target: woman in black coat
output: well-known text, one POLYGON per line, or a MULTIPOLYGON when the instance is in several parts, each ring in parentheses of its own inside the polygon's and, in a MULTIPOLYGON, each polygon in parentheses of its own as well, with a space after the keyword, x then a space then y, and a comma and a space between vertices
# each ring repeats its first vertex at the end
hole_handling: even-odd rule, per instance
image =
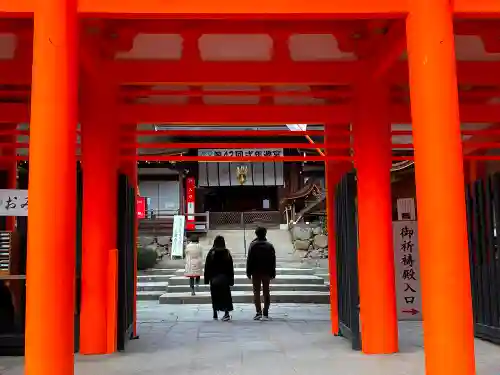
POLYGON ((207 255, 205 263, 205 267, 204 278, 205 284, 210 284, 210 288, 212 303, 214 320, 218 320, 218 311, 224 311, 223 321, 229 321, 230 317, 229 312, 233 310, 231 291, 230 287, 234 285, 234 271, 233 260, 229 251, 226 247, 224 238, 218 235, 214 240, 213 246, 207 255))

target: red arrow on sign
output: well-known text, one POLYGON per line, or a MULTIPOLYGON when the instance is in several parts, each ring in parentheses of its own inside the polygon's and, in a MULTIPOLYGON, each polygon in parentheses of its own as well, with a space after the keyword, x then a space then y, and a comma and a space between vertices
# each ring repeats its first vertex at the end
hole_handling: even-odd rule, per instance
POLYGON ((415 314, 419 313, 419 311, 413 308, 409 310, 402 310, 403 313, 411 314, 412 315, 417 315, 415 314))

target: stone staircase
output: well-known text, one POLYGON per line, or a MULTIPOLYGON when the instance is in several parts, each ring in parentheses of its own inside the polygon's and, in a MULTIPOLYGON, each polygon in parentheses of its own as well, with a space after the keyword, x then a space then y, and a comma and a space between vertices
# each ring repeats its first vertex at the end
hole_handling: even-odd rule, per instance
MULTIPOLYGON (((201 284, 195 296, 191 296, 191 290, 189 286, 189 279, 183 276, 184 269, 154 269, 141 273, 138 277, 138 300, 158 300, 160 304, 211 304, 209 286, 204 284, 203 276, 201 280, 201 284)), ((281 265, 277 269, 277 276, 271 285, 272 301, 276 303, 310 303, 325 304, 329 303, 329 289, 322 275, 316 275, 317 270, 313 268, 291 267, 284 267, 287 265, 281 265)), ((245 273, 244 264, 235 261, 235 284, 232 288, 233 303, 252 303, 253 299, 252 286, 245 273)))
MULTIPOLYGON (((277 230, 269 230, 268 237, 275 247, 277 255, 277 278, 271 282, 271 294, 272 302, 279 303, 306 303, 329 304, 328 270, 302 262, 294 256, 293 250, 288 232, 277 230)), ((156 300, 163 304, 211 304, 209 286, 204 284, 203 276, 201 280, 201 284, 195 296, 192 296, 189 286, 189 279, 184 276, 184 261, 167 261, 157 268, 140 272, 138 278, 138 300, 156 300)), ((243 246, 243 231, 222 231, 210 233, 200 241, 205 253, 209 249, 215 235, 220 234, 224 235, 227 245, 233 256, 235 271, 235 284, 232 288, 233 303, 253 303, 253 295, 251 281, 247 279, 245 272, 246 262, 243 246)), ((253 233, 246 232, 247 244, 253 239, 253 233)))

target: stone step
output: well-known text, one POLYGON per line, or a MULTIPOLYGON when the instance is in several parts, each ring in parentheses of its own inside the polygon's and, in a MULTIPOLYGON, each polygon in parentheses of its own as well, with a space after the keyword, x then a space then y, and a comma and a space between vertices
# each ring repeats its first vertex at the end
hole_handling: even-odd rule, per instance
MULTIPOLYGON (((329 292, 303 291, 281 291, 272 293, 271 298, 272 303, 304 303, 329 304, 330 300, 329 292)), ((160 296, 159 303, 162 304, 211 304, 210 292, 201 292, 193 296, 189 293, 166 293, 160 296)), ((253 295, 251 292, 239 291, 234 291, 232 294, 233 303, 253 303, 253 295)))
POLYGON ((155 283, 168 282, 172 276, 170 275, 138 275, 137 279, 138 283, 151 283, 151 282, 155 283))
MULTIPOLYGON (((313 275, 277 275, 276 279, 272 280, 272 284, 324 284, 324 279, 313 275)), ((176 276, 172 277, 168 280, 169 286, 176 285, 189 285, 189 278, 182 276, 176 276)), ((235 284, 249 284, 252 282, 244 275, 235 275, 235 284)), ((204 285, 204 279, 202 276, 200 283, 204 285)))
POLYGON ((314 273, 314 275, 322 278, 325 280, 329 280, 329 274, 327 273, 314 273))
POLYGON ((168 287, 168 282, 138 282, 137 285, 137 291, 146 292, 159 291, 166 292, 168 287))
POLYGON ((150 269, 142 271, 139 272, 139 275, 175 275, 175 274, 178 270, 178 268, 169 268, 167 269, 163 268, 152 268, 154 269, 150 269))
MULTIPOLYGON (((304 269, 296 268, 276 268, 276 274, 279 275, 313 275, 315 274, 313 269, 311 268, 302 268, 304 269)), ((234 269, 235 273, 235 275, 246 275, 246 268, 241 267, 243 268, 236 268, 234 269)), ((176 276, 183 276, 185 271, 183 270, 185 269, 180 269, 176 271, 176 276)))
POLYGON ((165 295, 165 290, 161 291, 145 291, 137 292, 137 300, 140 301, 157 301, 164 293, 165 295))
MULTIPOLYGON (((323 284, 275 284, 271 286, 271 293, 275 292, 286 291, 329 291, 328 285, 323 284)), ((171 285, 166 288, 167 293, 191 293, 190 285, 171 285)), ((236 284, 230 288, 233 291, 243 291, 251 293, 252 291, 252 286, 249 282, 248 284, 236 284)), ((197 291, 201 293, 204 292, 209 292, 209 285, 202 284, 197 291)))

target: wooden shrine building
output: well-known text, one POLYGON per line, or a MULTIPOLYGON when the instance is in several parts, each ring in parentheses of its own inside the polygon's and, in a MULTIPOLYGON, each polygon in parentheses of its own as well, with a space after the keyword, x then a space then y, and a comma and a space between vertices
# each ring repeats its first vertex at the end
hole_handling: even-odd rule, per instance
MULTIPOLYGON (((423 306, 426 373, 430 375, 474 375, 475 367, 463 165, 476 171, 476 162, 500 158, 487 150, 497 147, 500 116, 500 1, 496 0, 254 0, 250 1, 202 0, 0 0, 0 109, 2 165, 11 175, 8 188, 14 188, 17 162, 29 159, 29 204, 26 309, 26 375, 70 375, 74 372, 75 248, 77 233, 77 160, 83 172, 81 288, 79 296, 80 354, 102 354, 116 351, 117 298, 114 280, 117 272, 117 239, 134 237, 133 226, 121 225, 116 208, 136 188, 137 161, 230 162, 271 162, 310 161, 325 162, 330 235, 335 232, 333 213, 335 186, 345 173, 356 167, 359 245, 358 260, 362 349, 365 354, 390 354, 398 351, 391 216, 390 161, 414 160, 415 164, 423 306), (261 147, 262 131, 234 130, 217 132, 217 136, 234 137, 240 140, 229 145, 190 141, 183 144, 154 139, 140 144, 138 136, 159 136, 158 130, 138 128, 138 124, 214 125, 277 124, 324 124, 324 131, 292 132, 305 138, 297 146, 288 141, 292 131, 278 130, 264 132, 275 139, 269 148, 308 148, 322 153, 300 155, 161 155, 137 153, 136 149, 185 148, 191 149, 218 148, 247 149, 261 147), (391 144, 391 136, 413 136, 404 146, 391 144), (117 191, 123 191, 125 198, 117 201, 117 191), (321 143, 305 139, 320 136, 321 143)), ((335 267, 331 267, 332 331, 337 332, 335 267)), ((167 132, 197 139, 215 135, 208 130, 182 131, 167 132)), ((335 243, 331 235, 330 258, 335 260, 335 243)))

